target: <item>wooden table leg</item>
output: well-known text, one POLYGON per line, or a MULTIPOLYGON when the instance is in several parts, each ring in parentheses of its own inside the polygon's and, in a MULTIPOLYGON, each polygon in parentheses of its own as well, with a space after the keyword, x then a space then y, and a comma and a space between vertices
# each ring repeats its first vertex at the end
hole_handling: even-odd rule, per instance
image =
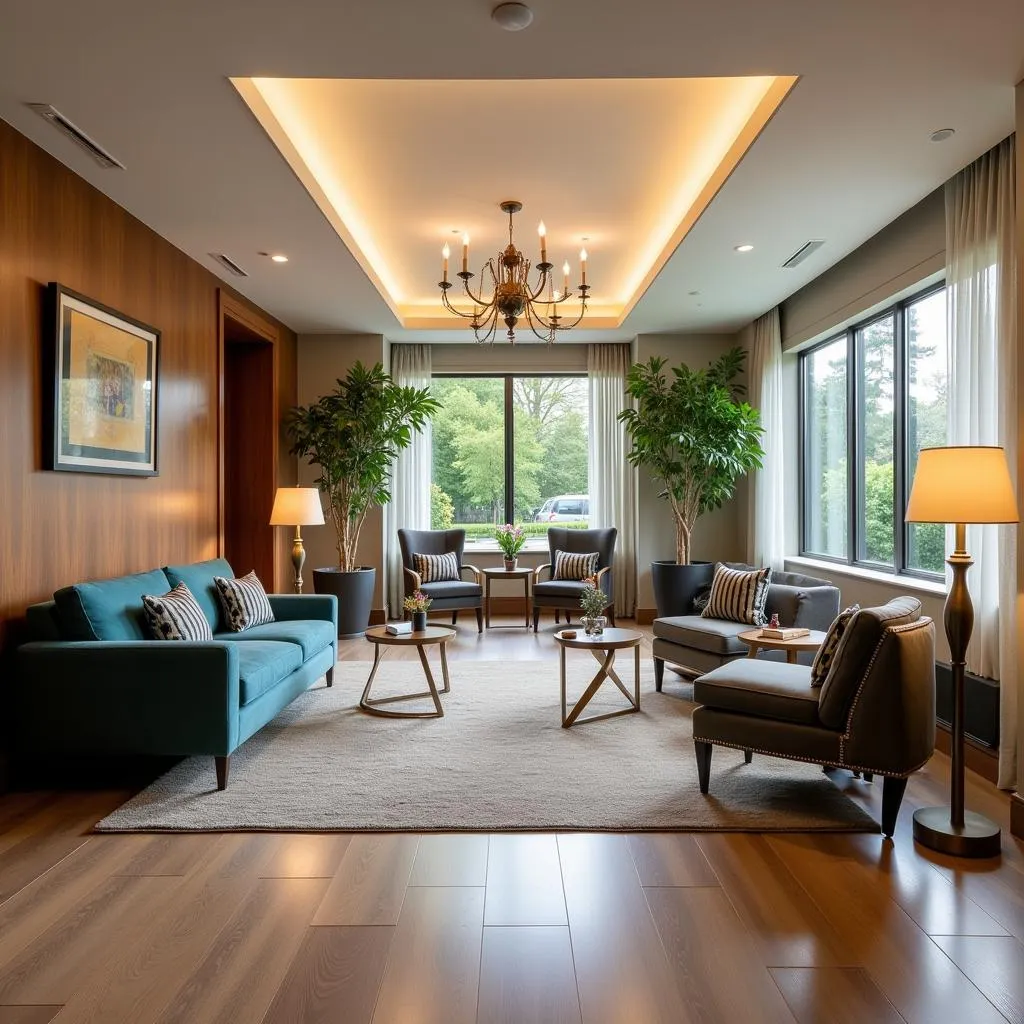
POLYGON ((446 693, 450 693, 450 683, 448 667, 446 655, 446 643, 439 644, 440 650, 440 659, 442 671, 443 687, 441 692, 446 693))
POLYGON ((787 663, 792 664, 796 664, 797 660, 798 652, 794 649, 787 649, 787 663))
POLYGON ((485 628, 491 628, 491 578, 489 574, 485 574, 485 628))
POLYGON ((523 577, 524 585, 525 622, 526 628, 530 629, 530 578, 528 575, 523 577))
MULTIPOLYGON (((380 663, 390 648, 375 643, 375 658, 373 667, 358 706, 364 711, 381 717, 404 718, 432 718, 443 717, 444 713, 434 679, 427 660, 424 645, 418 644, 417 649, 428 687, 426 691, 410 694, 404 694, 371 700, 369 693, 380 663), (380 705, 416 699, 431 697, 435 708, 433 712, 407 712, 384 710, 380 705)), ((445 679, 445 693, 449 690, 446 661, 444 657, 444 645, 441 644, 442 669, 445 679)))
POLYGON ((755 658, 758 652, 759 648, 756 642, 748 641, 748 649, 747 658, 755 658))

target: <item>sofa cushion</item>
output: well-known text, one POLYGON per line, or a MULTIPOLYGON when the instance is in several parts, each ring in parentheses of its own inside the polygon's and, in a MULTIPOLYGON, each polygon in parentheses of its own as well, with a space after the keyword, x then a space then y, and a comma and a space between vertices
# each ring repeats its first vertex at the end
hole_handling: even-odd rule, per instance
POLYGON ((829 673, 841 640, 854 614, 861 609, 856 603, 845 609, 834 619, 826 633, 825 637, 815 654, 811 664, 811 687, 820 687, 829 673))
POLYGON ((457 581, 443 581, 422 585, 419 589, 432 599, 443 599, 469 597, 478 597, 482 595, 482 586, 472 581, 459 580, 457 581))
POLYGON ((460 577, 459 554, 454 551, 436 554, 413 553, 414 570, 420 577, 422 583, 434 583, 448 581, 458 581, 460 577))
MULTIPOLYGON (((284 642, 264 640, 251 640, 246 642, 235 642, 239 661, 240 705, 245 706, 268 691, 301 666, 303 662, 302 649, 297 644, 284 642)), ((230 634, 237 641, 238 634, 230 634)))
POLYGON ((766 718, 818 726, 818 691, 810 687, 810 667, 745 658, 732 661, 697 678, 694 684, 694 700, 704 706, 766 718))
POLYGON ((558 550, 555 554, 555 560, 552 576, 553 581, 568 581, 579 582, 594 576, 597 572, 600 556, 599 552, 579 553, 558 550))
POLYGON ((187 565, 167 566, 163 570, 172 586, 183 583, 189 588, 210 624, 212 630, 216 632, 224 627, 221 615, 221 608, 214 581, 214 576, 233 577, 234 573, 230 564, 224 558, 218 558, 187 565))
POLYGON ((150 638, 145 622, 142 601, 143 594, 164 593, 170 589, 167 577, 162 570, 156 570, 117 578, 77 584, 54 592, 64 638, 73 641, 126 641, 145 640, 150 638))
POLYGON ((294 644, 300 647, 304 661, 330 645, 336 636, 334 623, 320 620, 289 620, 269 623, 252 627, 240 632, 222 632, 215 635, 213 639, 245 642, 260 641, 276 641, 294 644))
POLYGON ((705 617, 700 615, 689 615, 654 619, 652 635, 676 644, 721 655, 745 654, 750 648, 738 638, 739 634, 752 628, 749 624, 705 617))
POLYGON ((179 583, 165 595, 143 595, 143 607, 149 630, 154 638, 161 641, 204 641, 213 639, 210 625, 191 592, 184 583, 179 583))
POLYGON ((274 614, 265 590, 254 570, 239 578, 213 577, 220 602, 225 627, 231 632, 240 632, 247 628, 273 622, 274 614))
POLYGON ((767 623, 764 612, 772 571, 770 567, 748 571, 736 570, 718 563, 715 569, 709 601, 700 615, 711 618, 731 620, 761 626, 767 623))
POLYGON ((582 581, 558 580, 553 580, 535 584, 532 591, 535 598, 545 597, 578 598, 584 589, 582 581))
POLYGON ((851 619, 838 646, 832 665, 820 689, 820 716, 823 723, 830 728, 839 729, 843 727, 854 697, 867 671, 871 659, 887 628, 908 624, 920 618, 921 604, 916 598, 905 596, 894 598, 884 606, 860 609, 851 619))

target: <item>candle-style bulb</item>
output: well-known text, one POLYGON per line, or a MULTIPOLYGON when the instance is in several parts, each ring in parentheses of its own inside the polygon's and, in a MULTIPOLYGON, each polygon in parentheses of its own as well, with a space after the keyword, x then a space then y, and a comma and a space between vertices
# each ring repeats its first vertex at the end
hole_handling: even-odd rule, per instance
POLYGON ((443 262, 443 270, 442 281, 447 283, 448 277, 449 262, 450 252, 450 248, 447 242, 443 246, 442 252, 443 262))
POLYGON ((541 261, 547 263, 546 234, 546 227, 543 221, 540 221, 538 228, 538 233, 540 237, 541 261))
POLYGON ((581 285, 585 286, 586 284, 587 252, 585 248, 580 250, 581 272, 581 285))
POLYGON ((468 273, 468 261, 469 241, 470 241, 468 233, 464 233, 462 240, 462 273, 468 273))
POLYGON ((543 221, 540 221, 538 228, 538 233, 541 238, 544 239, 546 235, 546 227, 543 221))
POLYGON ((445 243, 442 250, 442 255, 445 260, 449 259, 450 255, 450 247, 448 243, 445 243))

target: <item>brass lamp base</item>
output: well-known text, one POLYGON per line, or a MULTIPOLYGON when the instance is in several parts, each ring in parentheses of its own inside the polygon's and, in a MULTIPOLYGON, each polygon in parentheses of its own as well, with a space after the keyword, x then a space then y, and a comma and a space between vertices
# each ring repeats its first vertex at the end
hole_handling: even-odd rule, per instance
POLYGON ((921 808, 913 815, 913 835, 915 841, 930 849, 952 856, 970 858, 983 858, 999 856, 1001 851, 1000 830, 998 825, 982 815, 964 810, 964 821, 962 826, 953 825, 950 819, 950 810, 942 807, 921 808))
POLYGON ((294 589, 296 594, 301 594, 303 587, 302 569, 305 561, 306 556, 301 535, 301 528, 296 525, 296 535, 293 541, 293 545, 291 557, 294 570, 294 589))

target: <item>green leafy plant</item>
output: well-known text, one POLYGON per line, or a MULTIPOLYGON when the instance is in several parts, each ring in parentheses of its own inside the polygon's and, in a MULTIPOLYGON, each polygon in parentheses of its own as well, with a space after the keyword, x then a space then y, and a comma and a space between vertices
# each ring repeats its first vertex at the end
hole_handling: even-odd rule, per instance
POLYGON ((321 470, 315 483, 327 497, 329 514, 337 539, 338 567, 345 572, 357 568, 356 557, 360 533, 369 509, 389 503, 391 474, 396 455, 411 444, 414 432, 420 432, 440 406, 425 389, 397 385, 379 362, 370 369, 358 361, 344 379, 337 379, 335 390, 309 405, 292 409, 285 426, 293 443, 290 451, 321 470))
POLYGON ((700 370, 681 365, 673 368, 671 381, 663 371, 667 360, 657 357, 631 366, 627 378, 627 392, 637 404, 619 414, 633 445, 627 457, 634 466, 645 466, 663 486, 660 496, 669 500, 676 526, 676 559, 679 564, 689 564, 692 531, 699 515, 719 507, 733 495, 737 481, 754 468, 760 468, 765 453, 760 443, 761 430, 759 412, 740 398, 744 389, 734 381, 743 368, 746 352, 737 346, 700 370))
POLYGON ((494 532, 494 536, 506 559, 515 559, 523 548, 527 538, 525 531, 519 526, 509 523, 498 527, 494 532))
POLYGON ((584 588, 580 595, 580 605, 587 617, 594 618, 601 615, 608 603, 608 598, 598 584, 596 575, 583 579, 584 588))

